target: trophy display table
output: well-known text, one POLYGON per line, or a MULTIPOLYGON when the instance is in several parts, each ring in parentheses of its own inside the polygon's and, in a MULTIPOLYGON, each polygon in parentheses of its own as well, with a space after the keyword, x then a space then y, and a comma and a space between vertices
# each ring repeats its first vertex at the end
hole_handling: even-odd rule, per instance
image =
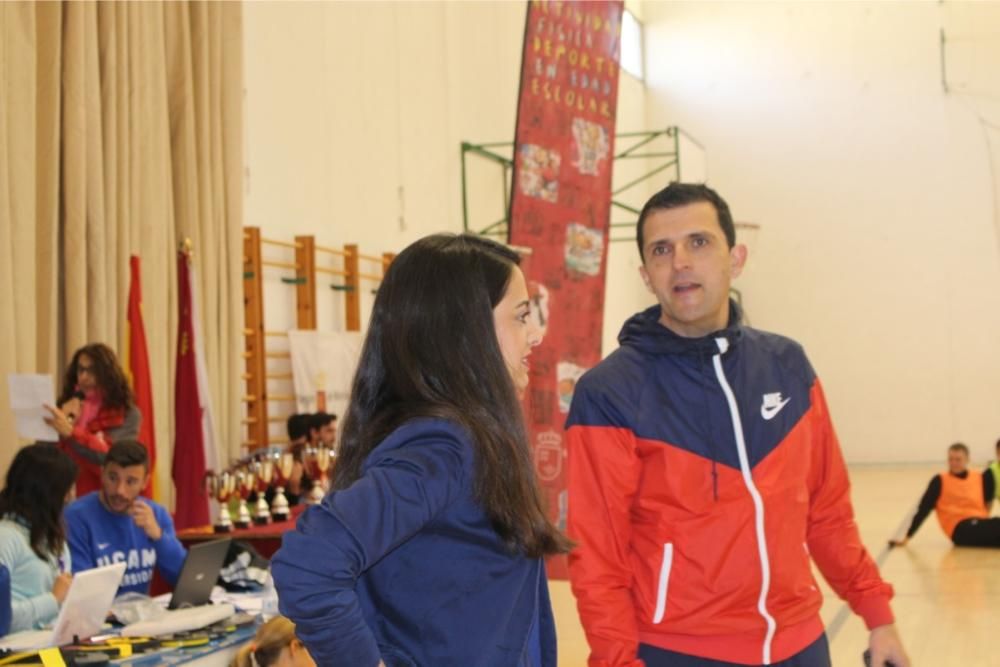
POLYGON ((199 542, 225 538, 249 542, 264 558, 270 558, 281 545, 281 538, 285 532, 294 528, 296 520, 306 506, 300 503, 292 507, 290 519, 282 522, 274 522, 263 525, 253 525, 244 529, 235 528, 231 531, 226 533, 216 533, 211 525, 185 529, 177 532, 178 539, 186 546, 199 542))
MULTIPOLYGON (((184 529, 177 532, 178 539, 186 548, 195 543, 225 538, 249 542, 264 557, 270 559, 280 546, 282 537, 285 532, 294 529, 297 518, 308 505, 299 504, 291 508, 291 516, 287 521, 270 523, 265 525, 252 525, 245 529, 234 529, 227 533, 215 533, 212 525, 184 529)), ((150 590, 150 595, 158 595, 173 590, 159 574, 158 570, 154 570, 150 590)))

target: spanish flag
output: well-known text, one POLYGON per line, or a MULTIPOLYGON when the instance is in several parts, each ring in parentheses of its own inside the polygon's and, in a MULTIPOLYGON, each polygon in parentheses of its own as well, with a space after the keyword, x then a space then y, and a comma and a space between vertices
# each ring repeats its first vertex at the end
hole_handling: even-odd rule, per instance
POLYGON ((155 438, 155 426, 148 351, 142 313, 140 258, 134 255, 130 259, 130 283, 127 312, 127 325, 125 341, 127 368, 136 406, 142 416, 137 440, 147 448, 150 462, 149 469, 150 473, 149 482, 142 494, 159 502, 161 501, 155 480, 156 447, 155 438))

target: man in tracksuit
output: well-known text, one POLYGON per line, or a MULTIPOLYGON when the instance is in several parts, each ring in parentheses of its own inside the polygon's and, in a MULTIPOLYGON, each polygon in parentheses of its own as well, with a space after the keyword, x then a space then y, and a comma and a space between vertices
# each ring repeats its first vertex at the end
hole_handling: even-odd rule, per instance
POLYGON ((872 665, 908 666, 889 604, 892 593, 860 541, 849 498, 848 477, 819 382, 801 347, 791 340, 743 326, 739 307, 729 299, 730 282, 743 270, 747 248, 735 244, 734 224, 726 202, 706 186, 674 183, 649 200, 640 215, 636 234, 642 259, 641 276, 660 304, 630 318, 619 335, 620 348, 580 378, 567 422, 569 469, 569 533, 579 546, 570 556, 570 578, 591 649, 589 667, 641 667, 738 664, 828 667, 831 660, 819 612, 823 598, 811 573, 810 556, 833 588, 869 626, 872 665))

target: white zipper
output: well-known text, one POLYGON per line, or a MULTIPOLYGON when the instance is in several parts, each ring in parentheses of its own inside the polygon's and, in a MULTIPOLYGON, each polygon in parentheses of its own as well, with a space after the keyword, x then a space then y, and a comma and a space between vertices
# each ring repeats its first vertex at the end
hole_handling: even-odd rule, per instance
POLYGON ((717 379, 726 397, 730 413, 738 451, 740 466, 744 482, 753 500, 755 511, 755 526, 762 578, 761 590, 758 600, 758 611, 765 621, 767 626, 762 655, 762 663, 768 666, 771 662, 771 647, 776 629, 776 622, 767 609, 766 602, 770 584, 770 569, 764 527, 764 506, 762 498, 752 478, 742 424, 735 396, 726 378, 722 364, 722 356, 728 350, 729 344, 728 339, 720 337, 715 340, 720 353, 713 356, 713 363, 717 379))
POLYGON ((663 557, 661 564, 657 593, 657 604, 652 623, 657 624, 661 623, 665 613, 670 572, 672 567, 673 551, 673 543, 665 543, 663 557))

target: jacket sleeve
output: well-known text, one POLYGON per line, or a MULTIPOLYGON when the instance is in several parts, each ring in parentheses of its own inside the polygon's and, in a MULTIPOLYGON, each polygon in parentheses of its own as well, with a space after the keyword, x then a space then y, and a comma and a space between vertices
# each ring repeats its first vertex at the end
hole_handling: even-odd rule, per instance
MULTIPOLYGON (((589 667, 640 667, 644 663, 637 658, 638 633, 631 591, 632 574, 628 565, 631 542, 630 508, 637 490, 641 467, 636 451, 634 435, 628 429, 608 426, 571 425, 567 432, 568 460, 568 532, 578 545, 568 556, 571 583, 591 651, 588 663, 589 667)), ((582 400, 579 385, 574 401, 582 400)))
POLYGON ((272 559, 271 571, 279 597, 280 611, 296 624, 297 634, 320 666, 375 667, 381 658, 373 630, 367 625, 355 589, 359 577, 374 564, 413 535, 468 490, 466 464, 471 458, 471 447, 446 431, 421 433, 398 448, 379 454, 377 450, 363 475, 348 488, 328 494, 321 504, 308 509, 299 519, 295 530, 284 534, 282 546, 272 559))
POLYGON ((156 517, 162 532, 160 539, 153 543, 156 554, 156 567, 167 582, 172 586, 175 586, 187 554, 186 550, 177 537, 174 524, 169 512, 157 504, 156 509, 156 517))
MULTIPOLYGON (((46 590, 29 597, 12 597, 10 607, 11 614, 10 633, 33 629, 55 618, 59 610, 59 603, 50 591, 46 590)), ((16 572, 18 565, 26 559, 37 559, 37 557, 21 536, 10 530, 0 530, 0 564, 6 567, 12 574, 16 572)), ((28 585, 37 590, 45 587, 45 582, 35 582, 28 585)))
MULTIPOLYGON (((111 443, 126 440, 137 440, 142 420, 142 415, 140 410, 134 405, 130 405, 125 414, 123 423, 119 426, 109 430, 108 437, 111 443)), ((148 443, 141 443, 148 448, 148 443)))
POLYGON ((142 419, 141 412, 134 406, 129 406, 124 415, 122 424, 105 432, 93 433, 83 426, 75 426, 69 437, 64 440, 70 449, 85 460, 96 465, 102 465, 106 454, 113 442, 124 440, 135 440, 138 436, 139 427, 142 419))
POLYGON ((105 455, 109 449, 111 443, 100 433, 93 433, 81 426, 76 426, 69 437, 63 440, 67 447, 83 459, 98 466, 102 464, 105 455))
POLYGON ((942 487, 941 476, 935 475, 929 483, 919 503, 909 528, 906 534, 907 538, 911 537, 915 534, 929 514, 935 507, 940 497, 942 487))
POLYGON ((889 603, 893 593, 892 587, 882 580, 876 565, 861 542, 850 499, 850 485, 846 468, 818 378, 812 389, 811 426, 813 430, 813 449, 809 477, 810 503, 807 538, 810 553, 821 572, 835 592, 848 603, 852 610, 863 618, 869 629, 893 623, 894 619, 889 603))

